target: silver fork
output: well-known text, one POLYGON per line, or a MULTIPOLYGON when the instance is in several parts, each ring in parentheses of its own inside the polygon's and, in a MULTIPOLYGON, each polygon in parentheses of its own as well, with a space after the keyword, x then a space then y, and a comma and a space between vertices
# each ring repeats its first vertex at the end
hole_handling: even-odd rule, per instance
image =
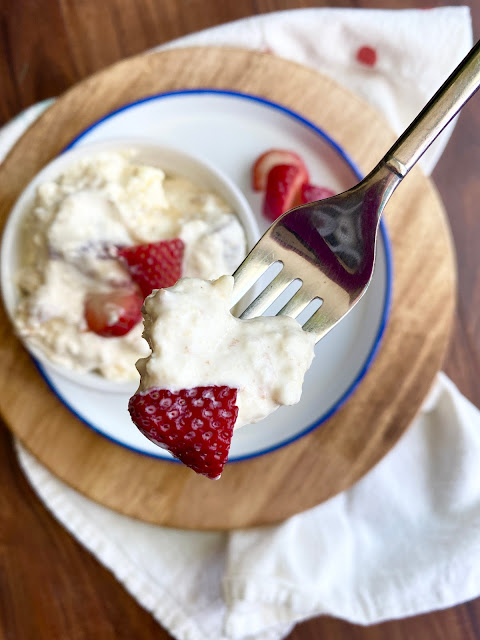
POLYGON ((234 303, 236 304, 273 263, 280 263, 281 271, 251 303, 240 316, 244 319, 262 315, 293 281, 300 281, 301 286, 277 314, 296 318, 313 300, 322 303, 302 325, 304 330, 315 333, 318 341, 349 312, 364 294, 373 275, 378 224, 386 204, 396 188, 430 145, 480 86, 480 40, 473 48, 375 168, 358 184, 347 191, 327 199, 300 206, 285 213, 273 223, 234 273, 234 303))

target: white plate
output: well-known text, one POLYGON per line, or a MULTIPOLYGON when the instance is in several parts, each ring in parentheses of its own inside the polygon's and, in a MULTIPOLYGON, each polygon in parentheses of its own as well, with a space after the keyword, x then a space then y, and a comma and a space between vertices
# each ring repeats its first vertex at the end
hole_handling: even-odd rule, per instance
MULTIPOLYGON (((126 106, 100 120, 75 139, 68 148, 110 139, 148 137, 152 142, 175 148, 204 158, 224 171, 241 189, 257 215, 262 232, 269 225, 260 215, 262 196, 253 192, 250 186, 251 165, 259 154, 270 148, 287 148, 297 151, 304 159, 309 169, 312 183, 330 187, 339 192, 358 182, 359 173, 343 151, 326 134, 300 116, 280 106, 256 97, 225 91, 204 89, 181 91, 155 96, 126 106)), ((384 330, 389 308, 392 275, 389 244, 385 229, 382 224, 373 280, 365 296, 349 315, 317 345, 315 361, 306 376, 301 402, 293 407, 282 407, 258 425, 248 425, 235 432, 231 447, 230 462, 263 454, 285 445, 307 433, 332 415, 347 399, 365 374, 374 357, 384 330)), ((132 424, 127 411, 128 394, 108 393, 81 387, 46 367, 37 364, 52 390, 81 420, 104 436, 130 449, 162 459, 171 459, 170 454, 144 438, 132 424)))

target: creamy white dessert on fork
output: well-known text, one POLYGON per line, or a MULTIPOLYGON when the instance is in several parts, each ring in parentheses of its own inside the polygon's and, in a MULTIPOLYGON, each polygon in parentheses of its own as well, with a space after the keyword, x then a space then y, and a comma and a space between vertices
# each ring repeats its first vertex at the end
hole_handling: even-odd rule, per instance
POLYGON ((139 379, 134 362, 148 353, 148 346, 142 338, 141 307, 144 297, 158 286, 170 286, 181 276, 215 278, 234 270, 246 253, 245 232, 238 218, 224 200, 183 177, 166 174, 159 168, 135 162, 135 152, 101 152, 76 161, 55 179, 39 184, 34 204, 24 219, 17 283, 20 295, 14 318, 16 330, 25 341, 45 354, 52 362, 80 372, 96 372, 111 380, 139 379))
POLYGON ((154 291, 145 301, 143 310, 145 327, 143 334, 151 349, 151 354, 137 363, 141 378, 139 390, 130 400, 129 408, 133 421, 146 437, 164 448, 199 473, 215 478, 220 475, 228 455, 233 429, 262 420, 281 405, 291 405, 299 402, 305 373, 313 360, 315 337, 305 332, 295 320, 287 316, 259 317, 243 321, 231 315, 233 276, 224 276, 214 281, 182 277, 172 288, 154 291))

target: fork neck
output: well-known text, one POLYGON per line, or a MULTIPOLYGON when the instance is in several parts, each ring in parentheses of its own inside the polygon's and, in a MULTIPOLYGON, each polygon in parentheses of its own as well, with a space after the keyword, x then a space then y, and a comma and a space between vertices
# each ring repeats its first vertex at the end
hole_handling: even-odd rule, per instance
POLYGON ((396 188, 402 180, 398 173, 383 160, 361 181, 358 187, 363 193, 363 197, 364 215, 370 213, 371 224, 375 221, 371 218, 376 218, 377 226, 386 205, 396 188))

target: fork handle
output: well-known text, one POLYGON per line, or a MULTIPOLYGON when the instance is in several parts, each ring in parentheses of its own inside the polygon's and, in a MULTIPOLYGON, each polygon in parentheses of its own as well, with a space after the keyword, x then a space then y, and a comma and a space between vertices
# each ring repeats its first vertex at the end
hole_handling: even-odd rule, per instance
POLYGON ((436 93, 388 152, 381 163, 385 165, 401 179, 406 175, 441 132, 480 86, 480 41, 478 41, 463 60, 436 93))

